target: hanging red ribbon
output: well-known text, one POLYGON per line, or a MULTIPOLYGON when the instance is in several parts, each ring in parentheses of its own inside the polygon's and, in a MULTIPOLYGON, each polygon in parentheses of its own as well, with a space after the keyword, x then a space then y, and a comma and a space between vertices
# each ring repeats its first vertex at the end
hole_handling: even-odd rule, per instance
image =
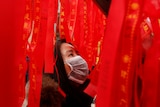
POLYGON ((24 92, 23 89, 25 89, 19 86, 19 85, 21 82, 21 80, 24 81, 23 78, 24 79, 23 75, 18 75, 20 74, 24 74, 25 69, 26 67, 25 62, 24 53, 22 45, 24 45, 23 42, 22 35, 23 17, 25 12, 24 5, 25 7, 25 3, 24 0, 19 1, 17 0, 13 1, 11 0, 7 0, 5 1, 1 1, 0 6, 1 7, 0 14, 1 14, 0 21, 1 25, 0 26, 0 31, 1 35, 0 44, 1 53, 0 54, 1 58, 0 65, 1 70, 0 83, 2 87, 1 86, 0 94, 1 100, 0 105, 4 107, 5 106, 10 107, 14 105, 14 106, 18 107, 21 105, 18 103, 22 102, 18 99, 20 95, 21 97, 22 99, 23 97, 24 92), (20 3, 21 5, 18 4, 20 3))
POLYGON ((46 37, 45 48, 45 72, 48 73, 53 73, 54 70, 53 69, 54 60, 53 56, 53 52, 54 46, 53 48, 56 38, 55 32, 56 33, 54 30, 56 26, 55 23, 56 25, 57 16, 58 12, 57 14, 58 4, 58 0, 49 0, 49 6, 48 4, 46 9, 48 10, 46 14, 46 17, 47 21, 46 26, 45 26, 47 30, 46 31, 45 33, 46 37))
POLYGON ((68 22, 69 35, 68 35, 71 41, 71 43, 74 39, 74 36, 75 26, 77 19, 76 21, 77 17, 77 10, 78 4, 78 0, 72 0, 72 2, 70 2, 70 9, 69 14, 70 12, 68 22))
POLYGON ((153 30, 152 32, 153 34, 149 36, 153 36, 153 42, 149 49, 147 50, 145 50, 145 58, 143 68, 143 73, 139 74, 142 78, 143 85, 141 98, 140 100, 142 103, 143 101, 142 106, 148 107, 153 106, 157 107, 160 106, 159 99, 160 101, 160 96, 159 89, 160 89, 158 84, 160 83, 159 77, 160 77, 160 60, 160 36, 159 38, 160 32, 160 27, 158 22, 159 18, 155 17, 150 17, 151 21, 151 23, 153 30))
POLYGON ((101 55, 100 75, 98 85, 97 100, 97 107, 109 106, 116 107, 130 107, 131 103, 132 96, 132 92, 130 87, 132 87, 132 80, 134 71, 134 67, 136 55, 135 54, 137 49, 136 49, 138 44, 136 45, 138 38, 136 32, 138 31, 134 30, 138 27, 138 23, 140 11, 140 2, 137 0, 121 1, 121 3, 117 5, 116 1, 112 1, 109 14, 108 17, 107 29, 106 34, 104 37, 103 45, 101 55), (116 12, 120 13, 122 14, 115 14, 116 12), (126 13, 125 14, 125 9, 127 9, 126 13), (121 8, 121 11, 117 9, 121 8))
POLYGON ((40 35, 40 28, 41 10, 41 1, 39 0, 35 0, 37 1, 31 1, 32 5, 32 19, 31 21, 32 25, 30 35, 28 39, 28 44, 29 42, 27 49, 28 49, 28 53, 30 61, 29 66, 29 78, 30 86, 29 91, 28 106, 31 107, 35 106, 33 107, 39 106, 40 102, 40 94, 41 86, 42 72, 44 56, 44 43, 43 41, 44 39, 45 41, 44 36, 40 35))
MULTIPOLYGON (((29 35, 31 31, 31 27, 32 15, 32 4, 30 0, 25 0, 25 4, 23 8, 26 9, 23 11, 25 11, 23 15, 21 15, 25 17, 23 18, 24 20, 23 25, 21 25, 23 29, 22 28, 22 33, 21 36, 18 36, 17 34, 17 47, 16 52, 18 52, 17 54, 18 56, 15 61, 17 61, 16 64, 17 68, 19 72, 19 83, 20 81, 19 90, 20 95, 19 98, 19 106, 21 106, 25 96, 25 77, 27 70, 27 64, 26 60, 27 52, 27 47, 29 35)), ((21 30, 19 30, 16 32, 20 32, 21 30)))
POLYGON ((60 38, 65 38, 69 43, 71 40, 71 39, 69 35, 68 23, 68 19, 69 15, 70 5, 68 0, 61 0, 60 16, 59 23, 59 28, 60 38))

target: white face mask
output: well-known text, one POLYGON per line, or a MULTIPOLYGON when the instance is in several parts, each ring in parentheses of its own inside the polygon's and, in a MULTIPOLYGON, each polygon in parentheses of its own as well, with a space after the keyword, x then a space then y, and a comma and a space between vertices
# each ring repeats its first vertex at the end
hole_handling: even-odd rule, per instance
POLYGON ((73 81, 80 84, 83 84, 87 78, 87 77, 89 73, 89 71, 87 63, 81 56, 76 56, 71 58, 67 60, 66 59, 66 64, 68 64, 70 66, 71 70, 72 71, 68 74, 68 78, 73 81))

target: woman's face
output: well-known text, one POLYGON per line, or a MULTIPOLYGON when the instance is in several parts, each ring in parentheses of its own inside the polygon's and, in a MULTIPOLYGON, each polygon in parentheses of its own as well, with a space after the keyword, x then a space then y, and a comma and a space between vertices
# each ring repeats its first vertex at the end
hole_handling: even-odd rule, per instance
MULTIPOLYGON (((77 52, 76 52, 74 47, 70 44, 66 43, 62 43, 60 49, 61 53, 64 63, 65 63, 65 61, 73 57, 77 56, 77 52)), ((71 71, 70 67, 66 64, 65 65, 65 67, 67 74, 71 72, 71 71)))
POLYGON ((67 60, 73 57, 77 56, 77 54, 74 48, 71 44, 66 43, 62 43, 61 47, 60 48, 61 54, 64 61, 64 63, 66 59, 67 60))

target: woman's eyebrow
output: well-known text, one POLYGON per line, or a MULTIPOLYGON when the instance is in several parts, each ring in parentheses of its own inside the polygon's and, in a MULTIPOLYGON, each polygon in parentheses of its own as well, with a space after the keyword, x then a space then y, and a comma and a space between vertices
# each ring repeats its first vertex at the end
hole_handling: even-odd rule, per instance
POLYGON ((67 53, 72 53, 73 51, 74 50, 70 49, 65 52, 67 53))

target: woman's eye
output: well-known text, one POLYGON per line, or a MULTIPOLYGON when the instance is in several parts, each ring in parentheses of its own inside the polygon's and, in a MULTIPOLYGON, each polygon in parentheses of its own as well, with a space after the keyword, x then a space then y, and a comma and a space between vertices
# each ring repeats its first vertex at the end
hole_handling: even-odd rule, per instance
POLYGON ((72 53, 67 56, 72 57, 74 56, 74 55, 72 53))

